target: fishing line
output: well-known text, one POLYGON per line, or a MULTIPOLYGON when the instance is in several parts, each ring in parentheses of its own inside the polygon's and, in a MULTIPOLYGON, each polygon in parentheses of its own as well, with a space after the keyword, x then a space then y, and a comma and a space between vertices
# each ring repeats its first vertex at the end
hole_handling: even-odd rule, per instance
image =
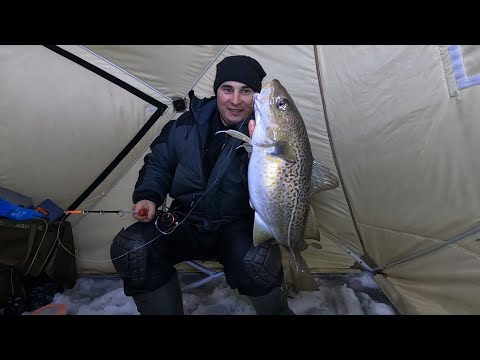
MULTIPOLYGON (((59 236, 61 225, 67 216, 69 214, 67 213, 63 216, 58 226, 56 237, 56 240, 65 251, 74 257, 80 260, 90 262, 99 263, 110 262, 118 259, 151 243, 156 240, 161 236, 170 234, 188 218, 193 210, 196 206, 208 192, 212 189, 219 179, 221 171, 218 171, 217 177, 210 187, 206 190, 200 198, 192 205, 190 210, 184 218, 180 222, 176 222, 174 226, 170 230, 170 228, 165 231, 160 230, 158 223, 158 215, 155 221, 155 226, 160 233, 160 234, 147 242, 116 257, 102 260, 96 260, 84 258, 77 255, 73 253, 65 247, 61 241, 59 236)), ((233 150, 234 146, 234 139, 232 139, 232 144, 230 149, 228 153, 225 157, 220 165, 220 169, 225 162, 230 156, 233 150)), ((238 131, 244 124, 249 115, 246 115, 241 124, 237 128, 238 131)), ((109 212, 119 213, 121 217, 126 211, 121 210, 119 211, 108 211, 109 212)), ((95 211, 81 211, 82 214, 87 214, 95 211)), ((107 211, 102 211, 96 211, 102 215, 103 213, 107 213, 107 211)))

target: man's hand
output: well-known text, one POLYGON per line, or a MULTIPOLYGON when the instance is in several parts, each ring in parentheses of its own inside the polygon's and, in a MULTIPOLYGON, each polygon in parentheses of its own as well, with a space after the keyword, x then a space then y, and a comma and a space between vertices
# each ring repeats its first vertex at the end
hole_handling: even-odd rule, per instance
POLYGON ((141 222, 150 222, 154 217, 156 211, 156 207, 155 203, 149 200, 140 200, 133 206, 132 210, 136 212, 133 215, 134 218, 141 222), (137 212, 143 208, 145 213, 146 211, 146 215, 140 216, 137 212))
POLYGON ((251 119, 253 120, 250 120, 248 126, 249 134, 250 138, 252 138, 254 130, 256 124, 255 120, 251 119))

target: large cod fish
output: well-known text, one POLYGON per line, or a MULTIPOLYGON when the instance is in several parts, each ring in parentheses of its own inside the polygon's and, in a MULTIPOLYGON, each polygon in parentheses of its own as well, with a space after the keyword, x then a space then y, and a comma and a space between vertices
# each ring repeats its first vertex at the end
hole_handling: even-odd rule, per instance
MULTIPOLYGON (((338 187, 338 179, 326 166, 313 159, 309 140, 303 119, 294 102, 287 91, 278 80, 274 79, 263 86, 261 92, 254 95, 254 104, 256 125, 252 138, 234 130, 225 131, 230 135, 245 141, 244 147, 250 152, 248 176, 250 203, 255 212, 253 239, 255 246, 274 238, 288 253, 289 267, 286 278, 287 285, 292 292, 318 290, 314 278, 301 254, 309 245, 304 239, 321 240, 315 215, 310 203, 311 196, 317 192, 338 187)), ((319 244, 310 244, 314 246, 322 248, 319 244)))

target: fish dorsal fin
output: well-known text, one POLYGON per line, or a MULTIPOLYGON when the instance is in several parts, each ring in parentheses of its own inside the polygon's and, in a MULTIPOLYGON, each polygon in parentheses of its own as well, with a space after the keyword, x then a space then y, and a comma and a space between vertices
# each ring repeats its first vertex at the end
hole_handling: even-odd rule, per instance
POLYGON ((310 190, 310 196, 312 196, 318 192, 333 189, 339 186, 339 182, 337 176, 326 166, 320 162, 316 160, 313 161, 312 170, 310 190))
POLYGON ((253 231, 253 241, 255 246, 259 246, 262 242, 275 238, 256 211, 255 215, 253 231))
POLYGON ((275 145, 272 150, 269 154, 272 156, 278 157, 292 163, 296 163, 297 159, 297 155, 295 151, 287 142, 283 141, 278 141, 275 145))
POLYGON ((311 205, 310 206, 309 211, 305 228, 304 237, 306 239, 310 239, 318 241, 320 241, 320 235, 318 227, 318 223, 313 209, 311 205))

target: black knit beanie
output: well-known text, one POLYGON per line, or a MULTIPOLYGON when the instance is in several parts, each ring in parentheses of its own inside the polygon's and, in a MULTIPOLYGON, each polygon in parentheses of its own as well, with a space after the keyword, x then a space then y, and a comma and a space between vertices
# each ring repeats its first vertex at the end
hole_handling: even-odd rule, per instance
POLYGON ((237 81, 245 84, 250 87, 256 92, 260 92, 262 85, 262 81, 266 74, 261 65, 254 59, 248 56, 242 55, 237 55, 224 58, 222 61, 217 64, 217 71, 214 83, 214 93, 216 94, 218 89, 221 84, 227 81, 237 81))

